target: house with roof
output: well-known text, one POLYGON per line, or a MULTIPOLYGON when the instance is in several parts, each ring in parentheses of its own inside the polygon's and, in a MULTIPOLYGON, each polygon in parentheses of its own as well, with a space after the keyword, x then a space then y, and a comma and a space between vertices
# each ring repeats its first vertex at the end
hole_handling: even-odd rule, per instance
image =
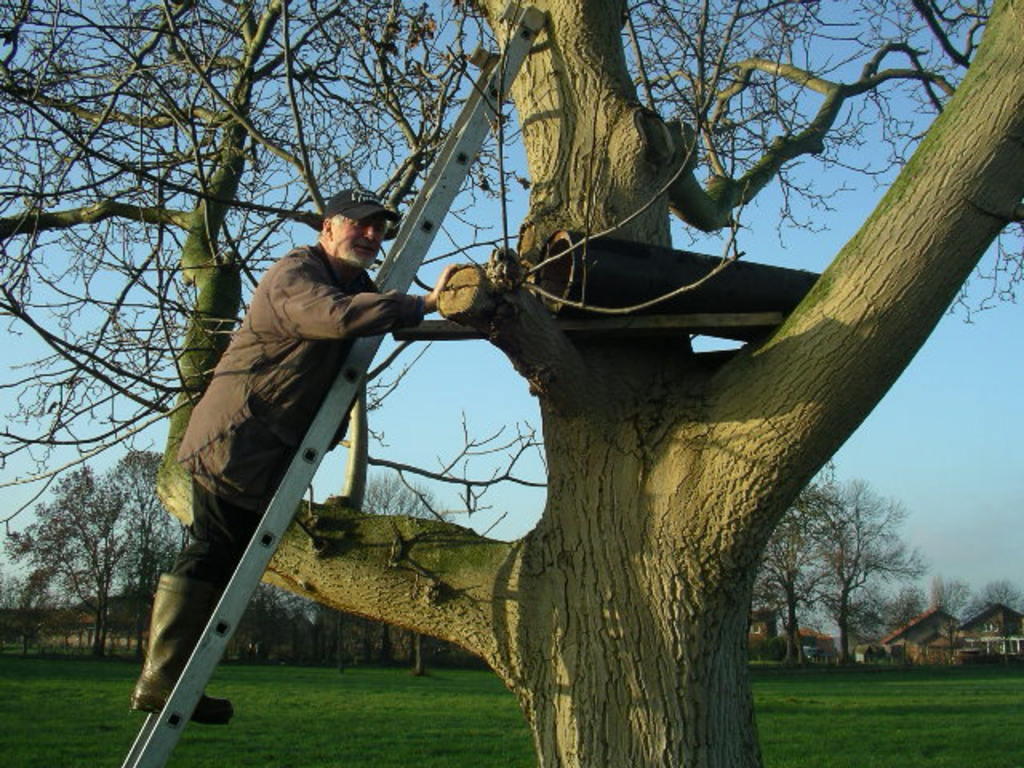
POLYGON ((798 630, 803 658, 809 661, 834 662, 838 655, 834 637, 810 628, 802 627, 798 630))
POLYGON ((748 618, 747 644, 749 656, 752 660, 760 660, 773 661, 779 659, 785 645, 780 645, 778 638, 778 621, 777 612, 770 608, 751 609, 748 618))
POLYGON ((777 624, 777 614, 775 610, 768 608, 752 610, 749 615, 748 634, 748 644, 752 646, 764 643, 778 635, 777 624))
POLYGON ((960 650, 959 655, 961 661, 968 662, 999 658, 1009 658, 1024 659, 1024 628, 1022 622, 1024 615, 1001 603, 993 603, 961 625, 960 630, 963 640, 963 646, 960 650))
POLYGON ((932 607, 884 637, 881 642, 892 659, 909 663, 923 663, 932 664, 953 662, 959 643, 959 622, 957 618, 937 607, 932 607))

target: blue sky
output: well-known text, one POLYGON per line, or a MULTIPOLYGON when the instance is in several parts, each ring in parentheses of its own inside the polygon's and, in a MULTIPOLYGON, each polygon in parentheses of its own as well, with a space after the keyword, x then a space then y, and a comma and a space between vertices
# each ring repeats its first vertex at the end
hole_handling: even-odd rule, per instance
POLYGON ((1024 315, 1021 305, 1005 304, 974 316, 970 325, 959 315, 946 316, 903 376, 857 432, 837 454, 835 462, 842 477, 863 477, 884 495, 900 499, 909 511, 905 537, 924 554, 934 574, 962 580, 978 587, 991 580, 1007 579, 1024 588, 1024 528, 1020 514, 1024 511, 1024 403, 1020 397, 1024 389, 1024 341, 1019 331, 1024 315))

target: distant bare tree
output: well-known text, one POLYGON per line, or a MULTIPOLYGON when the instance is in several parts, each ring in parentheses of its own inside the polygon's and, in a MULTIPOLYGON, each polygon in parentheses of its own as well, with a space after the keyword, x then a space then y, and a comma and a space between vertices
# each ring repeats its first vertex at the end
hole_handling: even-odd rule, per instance
POLYGON ((122 560, 119 575, 123 595, 132 600, 135 611, 136 651, 141 657, 142 637, 150 611, 149 609, 159 576, 170 567, 183 544, 184 528, 179 521, 168 515, 156 492, 157 475, 162 458, 157 452, 131 451, 123 457, 112 471, 110 479, 116 486, 126 507, 127 517, 125 521, 127 540, 126 554, 122 560))
POLYGON ((932 580, 930 586, 930 607, 940 610, 954 618, 943 625, 941 630, 947 646, 948 664, 953 662, 958 644, 960 621, 966 618, 964 613, 970 599, 970 588, 966 583, 953 579, 946 579, 937 574, 932 580))
POLYGON ((947 579, 939 575, 935 575, 930 583, 929 598, 930 607, 939 608, 951 615, 962 619, 967 618, 964 614, 971 598, 970 588, 965 582, 954 579, 947 579))
POLYGON ((968 613, 972 616, 979 613, 991 604, 1001 604, 1019 612, 1024 612, 1024 591, 1014 583, 1006 579, 1001 579, 986 583, 982 588, 978 590, 968 607, 968 613))
POLYGON ((776 607, 781 613, 786 641, 785 663, 798 664, 803 662, 802 646, 800 640, 798 615, 802 608, 813 606, 820 586, 827 574, 820 556, 820 547, 815 535, 820 529, 820 517, 829 501, 822 486, 813 483, 801 492, 794 504, 785 514, 768 542, 755 587, 755 599, 759 605, 776 607))
POLYGON ((884 583, 919 577, 923 570, 920 556, 909 548, 899 536, 899 529, 907 513, 897 501, 878 497, 865 482, 857 480, 843 485, 832 485, 829 491, 830 503, 826 505, 821 518, 820 542, 827 575, 824 581, 823 600, 839 629, 839 654, 841 664, 850 660, 850 631, 860 622, 880 623, 876 618, 880 607, 872 588, 884 583))
POLYGON ((896 593, 886 600, 883 611, 883 617, 885 628, 889 630, 894 630, 904 626, 926 610, 927 601, 923 589, 916 585, 903 585, 896 593))
POLYGON ((110 603, 118 571, 128 552, 128 537, 125 523, 126 509, 113 483, 98 477, 87 465, 58 479, 52 502, 38 504, 34 509, 37 521, 23 531, 9 534, 9 550, 15 559, 27 562, 38 571, 50 573, 59 587, 69 599, 76 599, 92 613, 94 620, 93 655, 103 656, 107 635, 110 603))
POLYGON ((432 494, 421 486, 406 484, 397 472, 387 472, 372 475, 368 483, 363 506, 365 511, 371 514, 391 516, 405 516, 421 518, 441 516, 436 509, 432 494))
POLYGON ((21 645, 23 655, 27 653, 32 642, 38 640, 49 616, 55 607, 55 603, 49 591, 50 574, 42 570, 36 570, 23 577, 5 576, 0 585, 0 608, 4 609, 5 621, 0 629, 4 637, 11 636, 16 637, 21 645))
POLYGON ((109 621, 111 599, 122 587, 131 597, 151 593, 156 574, 172 559, 180 540, 176 530, 181 527, 169 519, 155 495, 155 480, 160 456, 130 451, 113 469, 99 476, 87 465, 67 473, 57 481, 51 500, 35 506, 36 522, 21 531, 8 534, 8 549, 15 560, 27 562, 38 572, 48 574, 69 600, 76 600, 92 613, 94 619, 93 654, 104 655, 109 621))

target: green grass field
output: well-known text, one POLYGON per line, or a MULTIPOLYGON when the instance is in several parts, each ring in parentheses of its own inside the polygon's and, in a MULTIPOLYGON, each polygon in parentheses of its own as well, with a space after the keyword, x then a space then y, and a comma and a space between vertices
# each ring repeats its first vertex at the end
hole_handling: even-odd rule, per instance
POLYGON ((1024 668, 995 666, 918 669, 890 668, 778 672, 767 670, 754 672, 754 691, 763 752, 768 768, 824 767, 833 768, 1024 768, 1024 668))
MULTIPOLYGON (((239 713, 230 727, 189 727, 168 765, 183 768, 242 766, 249 768, 481 768, 534 765, 529 734, 511 694, 488 672, 434 669, 426 678, 415 678, 400 670, 357 668, 345 670, 227 665, 219 669, 210 692, 231 697, 239 713)), ((1024 768, 1024 668, 978 667, 922 670, 754 670, 754 681, 761 737, 767 768, 1024 768)), ((127 711, 126 702, 137 668, 128 663, 21 658, 8 654, 0 655, 0 765, 11 768, 85 768, 120 765, 143 719, 127 711)))

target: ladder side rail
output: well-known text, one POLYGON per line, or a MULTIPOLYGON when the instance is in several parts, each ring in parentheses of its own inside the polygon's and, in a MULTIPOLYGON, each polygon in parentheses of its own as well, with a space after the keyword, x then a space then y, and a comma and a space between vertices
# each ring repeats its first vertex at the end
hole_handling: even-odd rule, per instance
MULTIPOLYGON (((337 430, 354 399, 384 336, 357 338, 342 369, 327 394, 225 590, 162 712, 149 715, 121 768, 161 768, 165 764, 216 667, 259 582, 337 430)), ((428 177, 382 268, 381 289, 405 291, 411 284, 418 269, 485 138, 489 124, 481 116, 496 114, 488 99, 504 92, 525 59, 537 30, 543 25, 543 15, 527 10, 509 41, 501 70, 491 72, 483 89, 477 88, 460 116, 462 130, 452 132, 428 177)))
POLYGON ((160 720, 160 713, 149 713, 146 718, 130 749, 126 758, 122 765, 122 768, 139 765, 142 757, 145 752, 150 745, 153 733, 160 720))
MULTIPOLYGON (((440 198, 434 199, 435 193, 444 188, 443 179, 455 157, 462 161, 457 147, 468 123, 479 117, 483 104, 483 96, 494 76, 497 61, 489 61, 477 78, 463 108, 437 154, 422 183, 420 192, 409 207, 396 238, 379 271, 378 282, 383 289, 390 290, 394 288, 389 277, 395 263, 408 247, 414 247, 421 242, 432 242, 437 232, 440 219, 435 215, 440 208, 440 198)), ((458 163, 465 166, 468 174, 469 161, 458 163)))
POLYGON ((405 290, 412 282, 419 265, 414 266, 401 256, 407 246, 422 247, 425 254, 437 233, 440 224, 459 191, 472 163, 478 154, 492 122, 499 118, 495 108, 497 101, 504 97, 530 51, 537 33, 545 23, 544 14, 531 7, 522 11, 517 24, 511 31, 502 56, 490 64, 477 80, 456 124, 462 123, 461 129, 450 134, 409 211, 409 226, 403 225, 389 254, 380 268, 379 281, 382 290, 405 290), (461 173, 453 174, 445 172, 454 166, 461 168, 461 173))

